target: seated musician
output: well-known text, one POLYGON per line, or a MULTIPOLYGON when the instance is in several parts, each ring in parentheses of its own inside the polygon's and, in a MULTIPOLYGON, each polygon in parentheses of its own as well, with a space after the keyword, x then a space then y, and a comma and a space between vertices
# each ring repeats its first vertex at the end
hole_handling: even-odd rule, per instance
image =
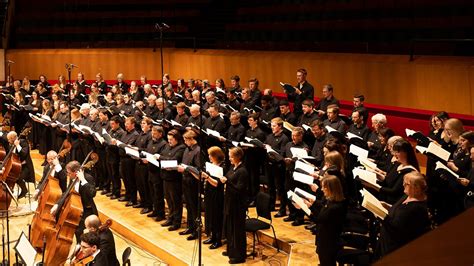
POLYGON ((80 239, 81 241, 80 245, 80 249, 75 255, 69 265, 87 265, 104 266, 113 265, 108 263, 106 254, 100 250, 100 239, 99 235, 95 232, 88 232, 81 235, 80 239))
POLYGON ((58 179, 61 190, 64 194, 67 188, 67 179, 65 170, 63 164, 59 162, 58 156, 56 152, 52 150, 47 153, 46 159, 48 164, 44 167, 43 171, 43 175, 41 180, 38 184, 34 197, 36 199, 42 191, 40 191, 40 189, 46 181, 48 177, 48 174, 58 179), (54 171, 49 171, 54 167, 54 171))
MULTIPOLYGON (((67 175, 70 179, 69 186, 74 185, 73 189, 80 194, 82 206, 83 206, 83 213, 77 229, 75 235, 78 240, 81 233, 82 233, 85 227, 84 223, 85 217, 94 214, 98 215, 97 209, 95 203, 93 199, 95 197, 96 193, 94 178, 90 175, 86 173, 81 169, 81 164, 77 161, 70 161, 66 166, 67 175), (77 182, 73 182, 77 180, 77 182)), ((68 196, 68 189, 61 197, 55 205, 51 208, 51 214, 56 215, 56 218, 58 218, 63 205, 68 196)))
POLYGON ((90 232, 97 233, 100 239, 100 248, 101 252, 105 255, 107 259, 108 265, 112 266, 116 266, 120 265, 116 255, 116 250, 114 238, 112 231, 110 230, 108 226, 102 226, 99 217, 96 215, 89 215, 85 220, 85 224, 86 230, 83 232, 90 232))
POLYGON ((19 196, 18 194, 18 199, 25 197, 28 191, 25 182, 34 182, 34 170, 32 161, 30 156, 30 152, 28 141, 24 139, 20 139, 15 131, 12 131, 7 134, 7 140, 1 138, 2 144, 7 152, 14 147, 13 153, 17 154, 21 163, 21 172, 19 177, 16 183, 21 189, 19 196))

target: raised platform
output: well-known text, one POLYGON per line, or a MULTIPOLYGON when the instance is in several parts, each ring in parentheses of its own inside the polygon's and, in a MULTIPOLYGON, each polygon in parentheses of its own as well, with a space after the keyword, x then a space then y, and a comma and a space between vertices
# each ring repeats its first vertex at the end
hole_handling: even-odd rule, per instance
MULTIPOLYGON (((95 200, 101 220, 109 218, 113 220, 112 229, 125 238, 166 263, 172 265, 197 265, 197 241, 187 241, 185 236, 180 236, 177 231, 171 232, 150 218, 139 214, 140 209, 125 207, 125 204, 116 200, 111 200, 107 197, 97 193, 95 200)), ((282 217, 273 220, 280 252, 274 247, 273 234, 271 229, 259 233, 260 244, 257 244, 257 251, 260 255, 255 258, 249 257, 245 264, 252 265, 298 265, 302 264, 317 265, 319 260, 315 252, 314 236, 302 226, 294 227, 289 223, 283 222, 282 217)), ((225 250, 225 246, 211 251, 206 244, 202 246, 202 264, 207 265, 222 265, 228 263, 228 258, 221 254, 225 250)), ((38 179, 42 170, 40 166, 41 156, 35 151, 31 151, 35 164, 35 171, 38 179)), ((249 233, 247 240, 247 249, 250 254, 252 246, 252 237, 249 233)), ((250 208, 249 217, 256 217, 255 208, 250 208)), ((186 213, 184 209, 183 222, 183 230, 186 213)), ((207 238, 203 234, 203 239, 207 238)))

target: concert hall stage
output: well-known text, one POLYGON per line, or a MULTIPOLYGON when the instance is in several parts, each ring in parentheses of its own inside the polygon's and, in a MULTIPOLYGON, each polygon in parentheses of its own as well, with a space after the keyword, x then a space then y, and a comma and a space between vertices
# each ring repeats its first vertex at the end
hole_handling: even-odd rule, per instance
MULTIPOLYGON (((110 199, 98 192, 95 198, 101 220, 108 218, 113 219, 112 230, 137 246, 170 265, 197 265, 197 241, 187 241, 186 237, 178 234, 181 230, 170 232, 159 224, 163 222, 156 222, 150 218, 139 214, 140 209, 125 207, 125 203, 110 199)), ((271 229, 259 233, 260 245, 257 241, 257 249, 258 255, 254 259, 249 256, 245 264, 252 265, 318 265, 319 260, 315 252, 314 236, 302 226, 294 227, 289 223, 283 222, 282 218, 274 218, 273 222, 281 252, 277 252, 276 245, 272 248, 273 236, 271 229)), ((228 258, 222 255, 226 245, 214 250, 210 250, 207 245, 202 245, 202 264, 207 265, 222 265, 228 263, 228 258)), ((42 170, 37 150, 32 150, 32 155, 38 181, 42 170)), ((247 234, 247 249, 249 254, 252 248, 252 234, 247 234)), ((249 217, 256 217, 255 208, 250 208, 249 217)), ((184 231, 186 210, 184 209, 182 230, 184 231)), ((122 248, 117 248, 117 255, 120 259, 122 248)), ((203 233, 203 239, 207 238, 203 233)), ((136 264, 132 259, 132 265, 136 264)))

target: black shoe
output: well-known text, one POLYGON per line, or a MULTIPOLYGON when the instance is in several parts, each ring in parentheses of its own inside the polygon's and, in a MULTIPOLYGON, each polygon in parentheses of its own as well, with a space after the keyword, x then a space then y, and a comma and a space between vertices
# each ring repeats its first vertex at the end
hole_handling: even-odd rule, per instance
POLYGON ((295 221, 295 217, 291 216, 289 216, 285 218, 282 220, 285 222, 295 221))
POLYGON ((183 231, 179 232, 179 235, 185 235, 192 234, 194 230, 190 229, 192 228, 188 228, 183 231))
POLYGON ((148 208, 145 208, 141 210, 140 213, 141 214, 146 214, 152 212, 152 210, 148 208))
POLYGON ((290 224, 293 226, 299 226, 304 224, 304 220, 299 220, 299 219, 294 221, 290 224))
POLYGON ((148 217, 154 218, 158 216, 158 214, 157 213, 153 211, 153 212, 147 214, 147 218, 148 217))
POLYGON ((157 222, 159 222, 165 220, 165 217, 163 216, 158 215, 158 216, 153 219, 157 222))
POLYGON ((248 206, 249 207, 255 207, 256 206, 256 202, 255 201, 251 201, 248 206))
POLYGON ((171 220, 168 220, 166 221, 160 225, 164 226, 163 227, 171 226, 173 224, 171 220))
POLYGON ((120 198, 116 195, 110 195, 110 199, 115 200, 113 199, 117 199, 120 198))
POLYGON ((245 262, 245 258, 243 259, 231 259, 229 260, 229 264, 238 264, 243 263, 245 262))
POLYGON ((137 203, 130 201, 128 201, 125 206, 128 207, 133 206, 137 203))
POLYGON ((167 229, 169 230, 167 231, 175 231, 179 229, 180 227, 180 225, 173 225, 167 229))
POLYGON ((205 240, 204 239, 203 244, 212 244, 214 242, 212 238, 209 238, 205 240))
POLYGON ((194 234, 189 235, 186 239, 189 241, 194 240, 198 238, 197 233, 192 233, 194 234))
MULTIPOLYGON (((105 194, 107 197, 110 197, 114 196, 112 192, 109 192, 105 194)), ((117 196, 116 198, 118 198, 117 196)))
POLYGON ((216 242, 214 243, 208 247, 210 248, 208 249, 216 249, 222 246, 222 243, 220 242, 216 242))
POLYGON ((279 211, 273 216, 276 218, 285 217, 286 216, 286 212, 284 211, 279 211))
POLYGON ((228 256, 228 255, 227 251, 223 251, 225 252, 222 252, 223 257, 224 256, 228 256))
POLYGON ((313 230, 311 229, 316 228, 316 224, 308 224, 310 225, 305 225, 305 229, 309 230, 313 230))
POLYGON ((101 195, 106 195, 110 193, 108 190, 104 189, 103 191, 102 189, 101 195))
POLYGON ((123 196, 121 197, 120 197, 118 201, 121 202, 125 202, 130 200, 126 197, 124 196, 123 196))
POLYGON ((145 206, 141 203, 137 203, 132 206, 134 208, 142 208, 145 206))

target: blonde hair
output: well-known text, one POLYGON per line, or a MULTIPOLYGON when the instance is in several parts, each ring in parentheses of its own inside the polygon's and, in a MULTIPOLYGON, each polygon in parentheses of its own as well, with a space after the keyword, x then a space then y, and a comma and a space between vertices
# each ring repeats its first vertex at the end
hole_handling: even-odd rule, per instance
POLYGON ((344 168, 344 159, 342 155, 337 151, 330 151, 325 155, 324 160, 325 163, 329 164, 329 166, 334 166, 340 171, 343 176, 345 175, 344 168))
POLYGON ((345 198, 343 192, 342 186, 340 180, 336 176, 332 175, 327 175, 322 179, 321 183, 322 187, 325 187, 329 192, 329 196, 327 196, 327 200, 338 202, 342 202, 345 198))

